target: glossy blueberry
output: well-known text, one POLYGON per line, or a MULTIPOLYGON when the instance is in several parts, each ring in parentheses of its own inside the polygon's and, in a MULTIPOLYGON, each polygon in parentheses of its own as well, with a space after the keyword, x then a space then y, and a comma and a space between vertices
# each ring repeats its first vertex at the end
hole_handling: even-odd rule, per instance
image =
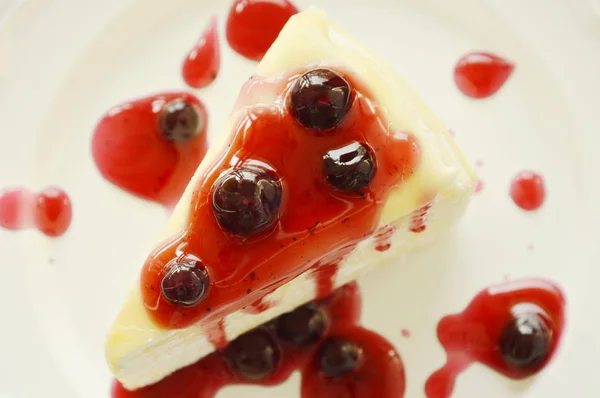
POLYGON ((281 340, 297 346, 303 346, 311 344, 320 339, 324 333, 326 326, 325 316, 319 308, 311 304, 307 304, 298 308, 291 312, 281 315, 277 321, 277 335, 281 340))
POLYGON ((193 137, 201 131, 204 123, 200 114, 194 105, 187 102, 182 99, 176 99, 164 105, 160 112, 159 119, 159 128, 164 137, 172 141, 179 142, 193 137))
POLYGON ((354 141, 342 147, 331 150, 323 157, 324 170, 326 179, 332 186, 341 191, 346 192, 357 192, 366 187, 370 184, 375 175, 376 169, 376 164, 374 156, 369 147, 356 141, 354 141))
POLYGON ((240 168, 229 170, 218 179, 213 188, 212 201, 213 212, 217 221, 222 228, 234 234, 244 237, 260 233, 272 227, 278 219, 282 195, 282 187, 278 176, 272 171, 258 165, 248 165, 240 168))
POLYGON ((228 361, 233 370, 245 378, 251 380, 257 380, 266 378, 275 371, 280 361, 281 355, 280 349, 270 334, 260 329, 256 329, 242 335, 232 342, 229 345, 225 352, 228 361))
POLYGON ((510 321, 504 328, 499 341, 499 346, 502 357, 507 366, 518 369, 533 369, 539 366, 547 357, 549 353, 551 344, 552 333, 546 322, 540 315, 532 313, 525 313, 517 316, 510 321))
POLYGON ((320 349, 318 355, 320 368, 321 372, 330 377, 338 377, 357 368, 359 364, 362 353, 362 349, 352 342, 341 338, 334 337, 326 340, 320 349))
POLYGON ((344 119, 352 105, 352 89, 347 81, 341 76, 329 69, 314 69, 297 78, 291 90, 289 108, 291 113, 299 124, 309 129, 317 131, 325 131, 333 129, 339 125, 344 119))
POLYGON ((185 257, 171 261, 167 266, 167 270, 161 281, 161 292, 163 297, 172 304, 183 307, 190 307, 196 305, 205 297, 208 292, 209 284, 209 276, 201 262, 194 258, 190 257, 185 257))

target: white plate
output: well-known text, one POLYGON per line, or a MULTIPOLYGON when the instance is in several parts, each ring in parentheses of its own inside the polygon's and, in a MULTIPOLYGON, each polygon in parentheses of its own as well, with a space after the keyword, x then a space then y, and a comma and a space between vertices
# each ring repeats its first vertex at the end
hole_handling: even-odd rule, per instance
MULTIPOLYGON (((457 132, 457 139, 472 160, 484 160, 480 173, 486 184, 454 234, 413 255, 405 266, 388 267, 361 280, 365 300, 363 322, 396 344, 407 368, 408 398, 422 397, 425 378, 444 361, 444 353, 435 336, 435 326, 441 315, 462 310, 477 291, 508 276, 548 276, 561 284, 568 297, 568 326, 559 353, 547 369, 535 378, 516 384, 477 364, 458 378, 455 397, 600 397, 600 379, 596 374, 600 346, 599 271, 596 203, 600 200, 600 155, 600 18, 597 1, 555 0, 402 0, 298 0, 299 7, 320 4, 345 27, 400 68, 442 118, 457 132), (517 63, 516 73, 493 99, 476 102, 459 94, 452 80, 452 65, 462 53, 476 49, 494 51, 517 63), (508 200, 508 183, 513 174, 524 167, 538 170, 546 177, 549 194, 544 209, 532 215, 521 212, 508 200), (411 338, 400 336, 403 328, 411 330, 411 338)), ((0 245, 5 263, 0 268, 0 295, 3 322, 0 331, 0 397, 43 397, 83 398, 107 397, 111 378, 103 360, 104 335, 144 257, 167 218, 162 208, 136 199, 102 180, 90 156, 90 137, 97 118, 111 106, 123 100, 166 89, 184 88, 178 71, 182 56, 202 31, 210 15, 218 13, 222 28, 229 2, 206 0, 88 0, 24 0, 9 14, 0 30, 0 185, 24 184, 35 189, 53 183, 65 188, 74 202, 74 221, 64 238, 50 240, 34 231, 0 232, 0 245)), ((196 93, 207 103, 211 117, 210 135, 217 134, 243 80, 251 74, 254 64, 236 55, 224 45, 223 70, 214 86, 196 93)), ((264 397, 299 396, 296 376, 290 382, 272 389, 237 387, 226 390, 218 397, 264 397)))

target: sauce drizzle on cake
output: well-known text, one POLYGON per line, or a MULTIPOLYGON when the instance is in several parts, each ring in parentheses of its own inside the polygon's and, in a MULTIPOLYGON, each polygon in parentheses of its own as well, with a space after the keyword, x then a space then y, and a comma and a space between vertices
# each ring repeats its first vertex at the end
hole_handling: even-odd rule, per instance
POLYGON ((338 289, 329 297, 302 306, 240 336, 221 351, 215 352, 195 363, 174 373, 156 384, 134 391, 128 391, 118 382, 113 383, 112 398, 214 398, 221 389, 229 385, 246 384, 268 386, 283 383, 296 369, 302 373, 301 398, 328 398, 333 397, 356 398, 370 397, 387 398, 403 398, 405 390, 405 374, 402 360, 390 342, 373 332, 359 326, 361 303, 360 294, 354 282, 338 289))

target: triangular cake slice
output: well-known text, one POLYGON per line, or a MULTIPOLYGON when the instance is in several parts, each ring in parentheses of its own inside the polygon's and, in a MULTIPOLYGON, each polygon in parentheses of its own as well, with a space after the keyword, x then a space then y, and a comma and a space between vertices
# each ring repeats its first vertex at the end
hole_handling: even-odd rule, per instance
POLYGON ((112 372, 123 385, 132 390, 158 381, 174 371, 192 363, 249 330, 353 280, 373 268, 448 229, 463 212, 473 192, 476 177, 447 130, 406 83, 386 62, 374 55, 329 20, 323 12, 313 9, 292 17, 241 92, 226 131, 211 148, 174 211, 165 238, 149 256, 136 283, 108 335, 106 354, 112 372))

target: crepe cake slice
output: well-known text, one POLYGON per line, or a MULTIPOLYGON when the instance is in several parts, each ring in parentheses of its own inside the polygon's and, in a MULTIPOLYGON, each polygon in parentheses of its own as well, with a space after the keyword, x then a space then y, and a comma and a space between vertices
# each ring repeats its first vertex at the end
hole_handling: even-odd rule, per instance
POLYGON ((164 238, 146 260, 142 271, 107 336, 106 355, 113 374, 128 390, 155 383, 176 370, 194 362, 252 328, 319 297, 423 243, 452 226, 466 208, 475 186, 475 175, 446 128, 392 67, 353 39, 318 9, 311 9, 292 17, 241 92, 227 127, 202 162, 173 213, 164 238))

